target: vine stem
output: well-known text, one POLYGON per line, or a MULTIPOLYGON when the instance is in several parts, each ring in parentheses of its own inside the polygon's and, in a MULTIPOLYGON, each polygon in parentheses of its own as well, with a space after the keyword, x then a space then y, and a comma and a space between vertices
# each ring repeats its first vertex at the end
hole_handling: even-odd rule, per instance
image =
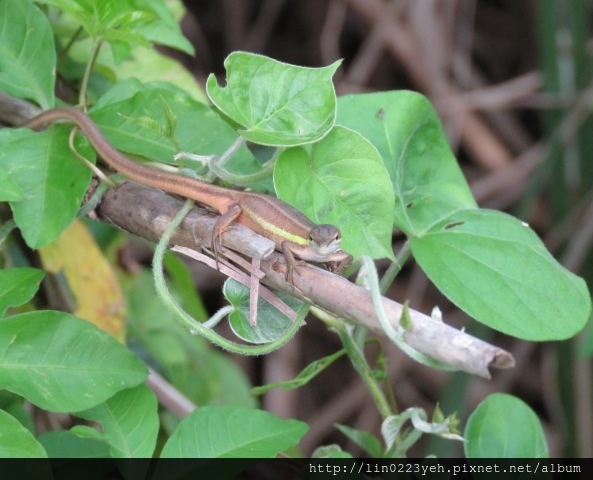
POLYGON ((79 95, 79 104, 83 106, 86 112, 86 94, 90 77, 91 72, 99 53, 103 41, 99 40, 94 42, 91 54, 87 63, 81 84, 81 87, 79 95))
POLYGON ((340 330, 339 334, 342 342, 354 367, 367 387, 381 415, 384 419, 393 414, 390 408, 389 403, 385 395, 373 374, 371 369, 367 362, 363 352, 354 339, 353 327, 349 326, 345 326, 345 328, 340 330))
POLYGON ((384 295, 387 290, 401 270, 403 266, 409 257, 411 253, 409 240, 407 240, 402 247, 396 256, 395 262, 393 262, 390 264, 380 282, 380 292, 384 295))

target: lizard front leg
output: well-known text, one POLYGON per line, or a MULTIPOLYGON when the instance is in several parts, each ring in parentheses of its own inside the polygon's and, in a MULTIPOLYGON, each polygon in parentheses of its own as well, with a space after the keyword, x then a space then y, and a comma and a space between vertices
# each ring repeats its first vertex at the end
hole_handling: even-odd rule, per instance
POLYGON ((299 254, 302 249, 302 245, 297 244, 288 240, 281 243, 282 252, 285 258, 286 262, 286 269, 285 280, 293 286, 294 286, 293 277, 293 272, 295 267, 299 265, 303 265, 306 263, 304 261, 295 259, 295 253, 299 254))
POLYGON ((328 270, 333 273, 340 274, 346 268, 351 265, 353 259, 352 255, 341 251, 339 251, 332 254, 330 259, 326 263, 328 270))
POLYGON ((340 250, 328 253, 320 253, 313 248, 311 244, 303 245, 288 241, 283 241, 281 247, 287 264, 286 271, 285 280, 294 286, 293 277, 293 273, 296 266, 307 264, 302 260, 325 264, 330 271, 339 274, 345 268, 351 264, 352 260, 352 255, 340 250), (295 256, 301 259, 296 261, 295 256))
POLYGON ((212 237, 211 248, 214 254, 217 270, 219 267, 218 254, 224 250, 221 241, 222 234, 230 229, 232 222, 238 218, 242 212, 241 207, 237 204, 235 204, 230 206, 228 210, 223 214, 219 216, 214 225, 212 237))

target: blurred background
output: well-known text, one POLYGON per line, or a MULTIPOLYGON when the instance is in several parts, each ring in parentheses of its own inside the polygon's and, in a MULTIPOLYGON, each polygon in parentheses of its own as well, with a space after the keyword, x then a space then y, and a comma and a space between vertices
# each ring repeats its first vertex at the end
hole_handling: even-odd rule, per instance
MULTIPOLYGON (((591 244, 593 237, 593 134, 591 114, 593 87, 591 80, 593 45, 591 30, 592 1, 580 0, 184 0, 188 12, 182 23, 183 31, 195 46, 197 56, 180 58, 202 85, 211 72, 224 79, 223 60, 232 50, 259 52, 285 62, 306 66, 321 66, 344 59, 334 79, 338 94, 405 89, 421 92, 432 101, 443 123, 451 146, 481 207, 504 210, 531 224, 562 264, 591 282, 593 275, 591 244)), ((491 392, 508 392, 526 401, 539 416, 546 432, 551 456, 593 457, 592 376, 590 357, 593 350, 593 337, 590 327, 570 341, 538 344, 515 340, 482 327, 446 301, 412 260, 398 278, 388 296, 427 314, 438 304, 445 321, 511 351, 517 362, 516 369, 494 372, 491 381, 431 369, 415 363, 387 342, 381 342, 388 361, 389 380, 400 410, 419 405, 431 414, 437 402, 446 415, 458 410, 463 425, 478 403, 491 392)), ((337 423, 379 434, 381 419, 370 396, 346 358, 341 359, 306 386, 294 391, 271 391, 262 398, 263 407, 281 416, 302 419, 312 426, 301 445, 306 456, 317 446, 334 442, 356 455, 362 452, 333 427, 337 423)), ((312 319, 286 347, 264 358, 236 358, 254 385, 292 378, 311 361, 341 349, 338 338, 319 321, 312 319)), ((460 444, 425 437, 409 453, 413 455, 462 456, 460 444)), ((221 286, 202 272, 198 282, 215 294, 221 286)), ((396 252, 404 238, 394 231, 394 247, 396 252)))

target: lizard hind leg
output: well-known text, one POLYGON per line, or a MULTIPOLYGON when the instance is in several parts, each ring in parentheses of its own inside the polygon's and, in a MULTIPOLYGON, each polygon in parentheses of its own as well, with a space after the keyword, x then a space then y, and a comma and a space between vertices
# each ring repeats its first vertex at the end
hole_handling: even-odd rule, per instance
POLYGON ((240 205, 235 204, 230 206, 228 210, 218 217, 214 226, 212 235, 211 248, 214 254, 217 270, 218 268, 218 254, 224 252, 222 245, 222 234, 232 228, 231 225, 240 215, 242 211, 240 205))

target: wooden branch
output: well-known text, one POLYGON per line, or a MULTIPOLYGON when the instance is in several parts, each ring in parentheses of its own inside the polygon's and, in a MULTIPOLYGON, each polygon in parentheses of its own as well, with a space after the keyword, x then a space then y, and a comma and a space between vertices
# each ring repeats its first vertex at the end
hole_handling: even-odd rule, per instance
MULTIPOLYGON (((294 275, 295 289, 284 280, 286 268, 284 257, 273 249, 273 243, 241 225, 236 225, 223 235, 223 245, 251 257, 262 259, 261 270, 267 275, 261 280, 264 284, 310 302, 328 312, 362 325, 379 334, 384 333, 375 314, 370 292, 341 277, 314 266, 308 265, 297 268, 294 275)), ((490 378, 489 368, 509 368, 515 365, 510 353, 489 344, 411 309, 412 328, 404 332, 403 337, 408 344, 423 354, 461 370, 486 378, 490 378)), ((161 192, 134 183, 127 183, 107 192, 97 209, 98 216, 118 227, 152 241, 157 241, 168 223, 181 207, 183 202, 161 192)), ((172 240, 173 244, 195 249, 197 243, 209 246, 215 217, 201 209, 196 208, 186 218, 172 240)), ((383 306, 392 324, 397 325, 403 309, 402 305, 383 297, 383 306)))

